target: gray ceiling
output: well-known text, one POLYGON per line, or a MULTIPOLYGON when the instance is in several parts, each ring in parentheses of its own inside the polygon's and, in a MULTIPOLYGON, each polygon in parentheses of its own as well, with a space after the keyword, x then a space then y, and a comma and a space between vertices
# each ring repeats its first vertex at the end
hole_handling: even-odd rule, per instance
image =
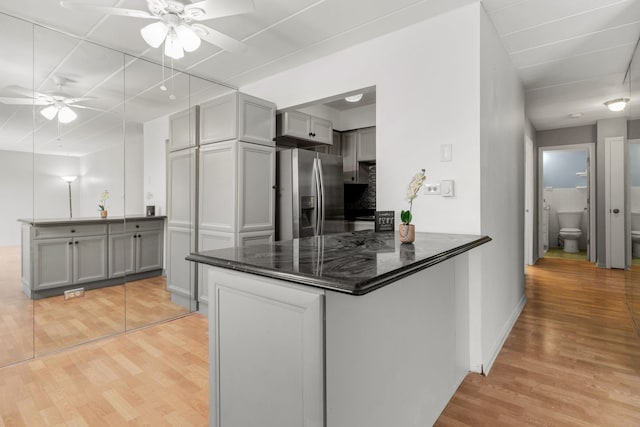
MULTIPOLYGON (((159 63, 161 58, 160 50, 149 48, 138 33, 147 20, 65 9, 55 0, 0 0, 0 11, 54 28, 79 38, 66 37, 39 26, 33 33, 26 24, 0 15, 1 76, 5 82, 42 91, 56 91, 53 76, 62 76, 70 80, 61 90, 71 95, 95 97, 84 104, 104 111, 84 110, 78 112, 92 119, 73 126, 76 135, 83 135, 76 151, 67 146, 65 152, 81 156, 80 146, 94 145, 98 149, 101 130, 110 129, 112 138, 130 129, 123 125, 124 109, 128 121, 139 123, 182 108, 197 99, 205 99, 229 89, 179 74, 172 80, 176 100, 168 101, 168 91, 161 91, 162 67, 80 41, 85 39, 159 63), (25 46, 36 46, 35 63, 25 46), (24 70, 35 69, 35 77, 24 70)), ((527 114, 538 130, 592 123, 597 119, 618 116, 607 111, 602 103, 607 100, 629 94, 623 78, 640 32, 640 0, 483 0, 484 5, 520 75, 526 91, 527 114), (584 115, 572 120, 567 115, 578 112, 584 115)), ((175 67, 206 78, 239 86, 425 19, 477 0, 255 0, 255 12, 210 20, 206 24, 246 43, 250 50, 242 55, 225 52, 207 43, 174 63, 175 67)), ((54 123, 33 116, 30 110, 0 105, 0 130, 7 132, 11 120, 36 121, 37 133, 16 135, 13 144, 24 146, 26 140, 54 151, 59 132, 54 123)), ((145 0, 91 0, 86 3, 146 10, 145 0)), ((627 116, 640 115, 639 101, 626 112, 627 116)), ((15 96, 8 87, 0 88, 0 96, 15 96)), ((165 74, 165 86, 171 89, 169 76, 165 74)), ((72 132, 68 125, 61 133, 72 132)), ((3 144, 3 149, 16 149, 3 144)))

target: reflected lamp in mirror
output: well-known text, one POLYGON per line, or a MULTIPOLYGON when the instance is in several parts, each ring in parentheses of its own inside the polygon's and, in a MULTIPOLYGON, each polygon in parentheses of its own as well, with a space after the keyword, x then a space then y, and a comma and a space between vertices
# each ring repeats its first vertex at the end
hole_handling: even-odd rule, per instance
POLYGON ((68 184, 68 189, 69 209, 69 218, 72 218, 72 198, 71 187, 71 183, 76 180, 77 176, 63 176, 60 178, 68 184))
POLYGON ((40 114, 49 120, 53 120, 57 116, 59 122, 65 124, 69 123, 73 121, 78 117, 76 113, 68 106, 63 103, 56 103, 43 108, 40 112, 40 114))
POLYGON ((616 99, 605 102, 604 104, 610 111, 614 112, 618 112, 623 111, 626 107, 630 100, 629 98, 618 98, 620 99, 616 99))

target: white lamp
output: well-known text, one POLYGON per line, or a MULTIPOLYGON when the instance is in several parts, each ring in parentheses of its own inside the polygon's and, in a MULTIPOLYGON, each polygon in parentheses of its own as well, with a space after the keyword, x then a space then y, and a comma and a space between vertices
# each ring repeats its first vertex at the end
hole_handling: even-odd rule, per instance
POLYGON ((626 107, 630 100, 629 98, 618 98, 620 99, 616 99, 605 102, 604 105, 607 106, 610 111, 614 112, 618 112, 623 111, 626 107))
POLYGON ((78 117, 76 113, 68 106, 62 103, 58 103, 51 105, 44 108, 40 111, 40 114, 49 120, 53 120, 57 116, 59 122, 65 124, 69 123, 73 121, 78 117))
POLYGON ((69 204, 69 218, 72 218, 72 198, 71 187, 71 183, 76 180, 77 176, 63 176, 61 177, 63 181, 67 182, 68 186, 69 204))
POLYGON ((169 27, 162 21, 157 22, 153 23, 146 26, 141 29, 141 34, 143 38, 150 46, 154 48, 158 48, 162 43, 166 37, 169 31, 169 27))

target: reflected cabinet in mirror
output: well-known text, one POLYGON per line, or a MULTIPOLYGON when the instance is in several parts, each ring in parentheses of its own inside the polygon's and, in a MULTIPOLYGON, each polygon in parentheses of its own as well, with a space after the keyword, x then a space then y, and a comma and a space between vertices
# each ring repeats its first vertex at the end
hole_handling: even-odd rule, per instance
POLYGON ((185 137, 182 142, 188 151, 196 147, 196 106, 236 90, 180 72, 5 15, 0 15, 0 45, 4 58, 11 58, 0 71, 0 195, 3 201, 0 222, 0 366, 179 316, 197 310, 197 270, 184 259, 196 246, 195 225, 197 203, 189 189, 196 184, 196 163, 187 160, 176 179, 185 185, 180 193, 186 204, 171 225, 167 199, 169 154, 172 130, 185 137), (171 226, 179 226, 179 233, 170 233, 171 226), (184 117, 172 126, 171 117, 184 117), (174 278, 172 292, 167 273, 174 278))

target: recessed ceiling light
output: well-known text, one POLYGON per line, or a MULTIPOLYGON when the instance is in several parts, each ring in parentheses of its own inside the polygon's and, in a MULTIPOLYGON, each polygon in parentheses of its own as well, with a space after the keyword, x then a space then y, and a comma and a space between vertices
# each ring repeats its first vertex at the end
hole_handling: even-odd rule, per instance
POLYGON ((630 100, 629 98, 618 98, 620 99, 616 99, 605 102, 604 105, 608 107, 610 111, 617 112, 623 111, 626 107, 630 100))
POLYGON ((358 94, 354 95, 345 97, 345 99, 347 102, 351 102, 353 103, 358 102, 363 98, 363 94, 358 94))
POLYGON ((583 116, 583 113, 579 112, 576 112, 574 113, 569 114, 569 115, 570 118, 575 119, 579 118, 583 116))

